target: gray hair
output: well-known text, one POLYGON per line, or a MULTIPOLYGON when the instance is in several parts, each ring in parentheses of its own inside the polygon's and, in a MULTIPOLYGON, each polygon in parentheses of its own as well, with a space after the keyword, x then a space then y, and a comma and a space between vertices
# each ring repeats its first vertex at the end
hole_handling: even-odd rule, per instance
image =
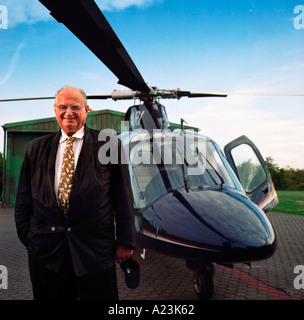
POLYGON ((78 90, 81 94, 83 98, 85 106, 87 105, 87 97, 85 92, 84 91, 84 90, 68 85, 65 85, 65 86, 58 90, 55 95, 55 104, 56 102, 57 96, 61 91, 66 89, 71 90, 78 90))

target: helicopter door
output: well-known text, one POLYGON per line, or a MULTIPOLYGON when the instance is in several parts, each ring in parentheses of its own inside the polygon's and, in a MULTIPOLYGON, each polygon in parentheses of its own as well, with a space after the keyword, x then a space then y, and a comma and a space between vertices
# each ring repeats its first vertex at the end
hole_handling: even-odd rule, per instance
POLYGON ((270 173, 262 156, 256 146, 246 136, 242 136, 224 146, 224 150, 227 160, 236 174, 248 197, 255 203, 265 212, 269 211, 279 203, 278 199, 272 180, 270 173))

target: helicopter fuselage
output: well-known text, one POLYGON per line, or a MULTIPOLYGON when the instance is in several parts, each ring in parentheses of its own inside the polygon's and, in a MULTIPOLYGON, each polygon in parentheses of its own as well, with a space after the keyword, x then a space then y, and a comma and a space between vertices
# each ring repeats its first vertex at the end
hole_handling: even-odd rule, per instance
POLYGON ((165 130, 152 136, 152 133, 136 130, 125 134, 120 137, 129 154, 129 169, 134 199, 135 224, 137 233, 137 241, 142 247, 180 258, 227 264, 238 262, 247 262, 266 259, 272 255, 276 248, 276 239, 274 231, 266 215, 259 206, 252 202, 246 194, 218 146, 214 141, 197 133, 178 130, 165 130), (166 163, 166 159, 170 159, 172 163, 166 163))

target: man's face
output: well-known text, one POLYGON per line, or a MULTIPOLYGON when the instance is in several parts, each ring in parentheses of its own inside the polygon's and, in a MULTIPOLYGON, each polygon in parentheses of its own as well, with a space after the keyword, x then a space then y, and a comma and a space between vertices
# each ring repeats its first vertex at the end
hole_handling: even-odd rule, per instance
POLYGON ((59 93, 58 93, 54 107, 56 118, 59 125, 68 136, 71 136, 81 128, 85 123, 88 112, 88 106, 85 106, 84 100, 82 94, 76 89, 67 88, 69 89, 64 89, 59 93), (76 109, 80 107, 79 111, 76 109))

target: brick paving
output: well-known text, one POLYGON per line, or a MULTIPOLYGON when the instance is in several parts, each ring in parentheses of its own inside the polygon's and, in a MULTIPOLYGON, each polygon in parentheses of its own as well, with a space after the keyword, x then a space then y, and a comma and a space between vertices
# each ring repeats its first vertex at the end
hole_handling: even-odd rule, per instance
MULTIPOLYGON (((243 264, 235 264, 233 269, 215 265, 214 287, 215 292, 212 300, 304 300, 304 289, 296 290, 293 284, 295 278, 294 269, 296 265, 304 265, 303 237, 304 233, 304 217, 272 212, 268 215, 276 231, 278 240, 278 247, 276 252, 270 259, 252 263, 251 268, 243 264)), ((126 287, 122 271, 117 267, 119 294, 121 300, 198 300, 192 285, 192 271, 187 268, 184 260, 169 257, 147 250, 145 260, 141 260, 141 281, 139 287, 133 290, 126 287)), ((13 209, 0 209, 0 265, 6 266, 8 270, 8 289, 0 289, 0 300, 33 300, 27 264, 27 252, 17 238, 14 224, 13 209)), ((135 251, 136 257, 140 257, 141 249, 135 251)))

